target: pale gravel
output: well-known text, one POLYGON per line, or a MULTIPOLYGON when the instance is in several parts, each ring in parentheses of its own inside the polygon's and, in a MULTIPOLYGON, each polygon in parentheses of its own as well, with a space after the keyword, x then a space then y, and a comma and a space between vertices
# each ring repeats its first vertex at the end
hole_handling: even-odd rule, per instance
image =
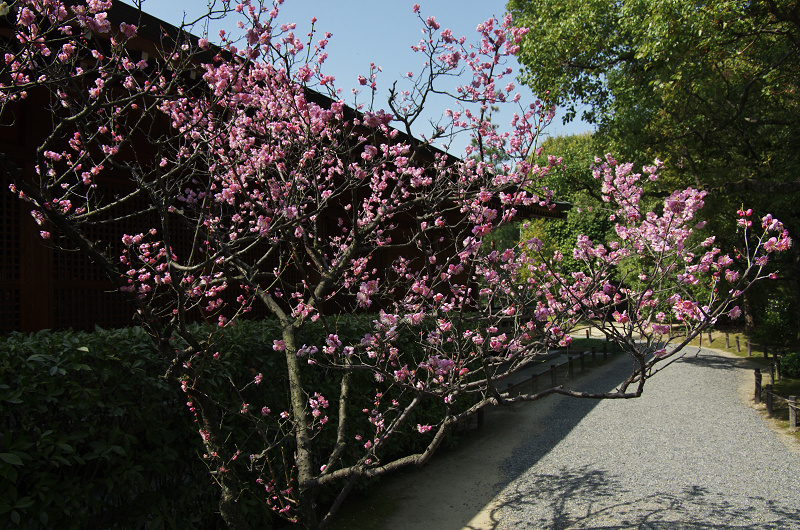
MULTIPOLYGON (((501 467, 508 484, 468 527, 489 527, 499 529, 728 529, 800 529, 800 456, 795 447, 773 431, 759 414, 740 399, 738 389, 752 380, 752 371, 740 368, 740 363, 713 351, 706 350, 670 365, 664 373, 648 382, 643 397, 633 400, 600 402, 564 399, 543 427, 528 435, 501 467)), ((628 362, 617 362, 607 375, 590 382, 596 390, 605 390, 619 379, 628 362)))

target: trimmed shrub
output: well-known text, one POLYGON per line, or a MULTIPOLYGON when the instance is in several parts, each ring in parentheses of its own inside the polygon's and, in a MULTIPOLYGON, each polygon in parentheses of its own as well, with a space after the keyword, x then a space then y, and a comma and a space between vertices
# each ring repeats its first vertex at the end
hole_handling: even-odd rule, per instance
POLYGON ((784 356, 781 360, 781 371, 784 376, 795 379, 800 379, 800 352, 794 352, 784 356))
POLYGON ((147 335, 137 328, 86 333, 44 331, 30 335, 13 333, 0 346, 0 526, 28 528, 173 528, 182 527, 213 528, 222 525, 214 510, 219 498, 200 459, 185 456, 203 450, 181 399, 180 391, 158 378, 167 365, 158 356, 147 335))
MULTIPOLYGON (((204 448, 182 391, 161 378, 168 366, 147 334, 138 327, 115 330, 15 333, 0 343, 0 528, 215 528, 225 526, 217 513, 219 490, 212 481, 203 458, 204 448)), ((202 371, 205 391, 230 411, 240 411, 243 402, 270 405, 276 413, 288 409, 286 363, 272 348, 274 340, 280 337, 280 326, 275 320, 245 321, 215 333, 208 350, 220 354, 214 359, 192 359, 193 369, 202 371), (263 384, 244 386, 258 373, 263 374, 263 384), (232 389, 230 380, 242 385, 239 391, 232 389)), ((424 449, 427 436, 414 431, 417 424, 435 423, 445 403, 431 399, 413 413, 406 428, 397 432, 384 457, 394 457, 424 449)), ((246 482, 240 501, 252 526, 272 528, 274 517, 264 501, 264 490, 246 470, 248 459, 242 458, 230 464, 246 482)), ((352 435, 370 436, 374 428, 360 410, 372 406, 375 396, 374 380, 367 373, 354 373, 350 411, 352 435)), ((253 418, 233 412, 222 417, 222 428, 233 438, 244 455, 264 449, 254 433, 253 418)), ((309 367, 304 376, 312 389, 330 397, 330 425, 336 425, 341 372, 309 367)), ((369 332, 374 315, 345 315, 329 324, 344 342, 356 342, 369 332)), ((420 344, 421 329, 402 332, 395 344, 410 363, 425 356, 420 344)), ((298 338, 302 344, 323 345, 328 333, 319 322, 309 324, 298 338)), ((319 463, 336 442, 335 427, 319 431, 319 463)), ((383 399, 407 400, 408 396, 390 391, 383 399)), ((283 440, 287 455, 293 454, 293 436, 283 440)), ((336 484, 319 492, 323 498, 336 494, 336 484)), ((470 403, 453 403, 451 408, 463 410, 470 403)), ((277 469, 292 462, 276 462, 277 469)), ((198 336, 206 331, 197 325, 198 336)))

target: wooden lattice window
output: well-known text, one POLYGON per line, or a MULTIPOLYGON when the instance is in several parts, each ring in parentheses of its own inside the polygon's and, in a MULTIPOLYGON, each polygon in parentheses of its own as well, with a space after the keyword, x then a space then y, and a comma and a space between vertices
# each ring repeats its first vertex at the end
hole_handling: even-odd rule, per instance
POLYGON ((21 201, 10 192, 8 179, 4 174, 0 179, 0 333, 5 333, 21 328, 20 264, 21 257, 20 244, 20 219, 21 201))

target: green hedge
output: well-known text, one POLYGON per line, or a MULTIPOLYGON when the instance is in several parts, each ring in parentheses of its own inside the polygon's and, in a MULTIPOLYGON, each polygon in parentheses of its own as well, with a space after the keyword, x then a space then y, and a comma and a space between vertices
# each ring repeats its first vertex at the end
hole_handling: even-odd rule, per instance
MULTIPOLYGON (((0 344, 0 528, 213 528, 223 526, 217 512, 218 492, 201 457, 204 450, 186 403, 186 395, 160 378, 167 367, 147 335, 139 327, 111 331, 14 333, 0 344)), ((268 403, 276 413, 263 420, 265 430, 279 410, 288 410, 286 366, 281 354, 272 350, 273 340, 281 336, 277 321, 245 321, 212 335, 209 349, 221 353, 215 361, 192 360, 201 368, 205 391, 230 411, 239 411, 243 399, 252 404, 268 403), (230 387, 231 380, 241 389, 257 373, 263 373, 264 381, 238 392, 230 387)), ((337 399, 341 372, 308 365, 304 377, 313 392, 322 392, 331 402, 329 427, 317 433, 318 461, 323 464, 336 439, 337 399)), ((417 423, 438 424, 445 404, 430 399, 411 416, 408 428, 396 434, 383 459, 390 459, 423 449, 432 433, 421 435, 413 428, 417 423)), ((252 524, 263 529, 273 526, 274 518, 264 502, 263 489, 246 470, 247 459, 241 458, 231 468, 246 483, 241 501, 252 524)), ((373 428, 361 410, 372 406, 377 386, 369 372, 356 372, 350 415, 354 422, 348 429, 351 438, 356 434, 368 435, 373 428)), ((221 426, 244 454, 263 450, 252 420, 235 412, 224 415, 221 426)), ((374 315, 347 315, 329 323, 344 343, 358 342, 369 330, 374 315)), ((408 360, 422 356, 417 333, 403 332, 395 344, 408 360)), ((298 343, 323 346, 327 331, 317 322, 302 329, 298 343)), ((358 444, 353 437, 354 446, 343 459, 343 465, 358 456, 358 444)), ((335 492, 336 486, 320 492, 322 506, 335 492)), ((294 438, 285 438, 285 454, 292 455, 294 438)), ((207 329, 197 327, 195 331, 207 337, 207 329)), ((386 401, 395 395, 395 390, 387 390, 386 401)), ((411 397, 396 395, 402 404, 411 397)))
POLYGON ((218 527, 220 522, 213 509, 219 496, 208 480, 207 470, 198 458, 185 456, 203 450, 182 401, 181 393, 157 377, 165 368, 148 337, 138 328, 111 331, 13 334, 0 344, 0 523, 0 527, 45 528, 137 528, 218 527))
POLYGON ((782 375, 789 378, 800 379, 800 352, 792 352, 782 358, 781 367, 782 375))

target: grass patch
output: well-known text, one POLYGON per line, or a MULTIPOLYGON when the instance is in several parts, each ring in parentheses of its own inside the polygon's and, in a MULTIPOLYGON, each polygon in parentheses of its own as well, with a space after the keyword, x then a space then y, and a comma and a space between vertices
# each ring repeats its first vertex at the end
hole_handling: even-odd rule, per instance
MULTIPOLYGON (((789 415, 790 415, 788 402, 783 399, 773 398, 773 410, 772 419, 777 423, 780 428, 785 429, 800 444, 800 431, 797 430, 792 432, 789 425, 789 415)), ((773 388, 773 393, 784 398, 787 398, 792 395, 796 396, 800 396, 800 380, 794 379, 783 379, 776 382, 773 388)), ((762 410, 766 415, 766 408, 762 410)))

